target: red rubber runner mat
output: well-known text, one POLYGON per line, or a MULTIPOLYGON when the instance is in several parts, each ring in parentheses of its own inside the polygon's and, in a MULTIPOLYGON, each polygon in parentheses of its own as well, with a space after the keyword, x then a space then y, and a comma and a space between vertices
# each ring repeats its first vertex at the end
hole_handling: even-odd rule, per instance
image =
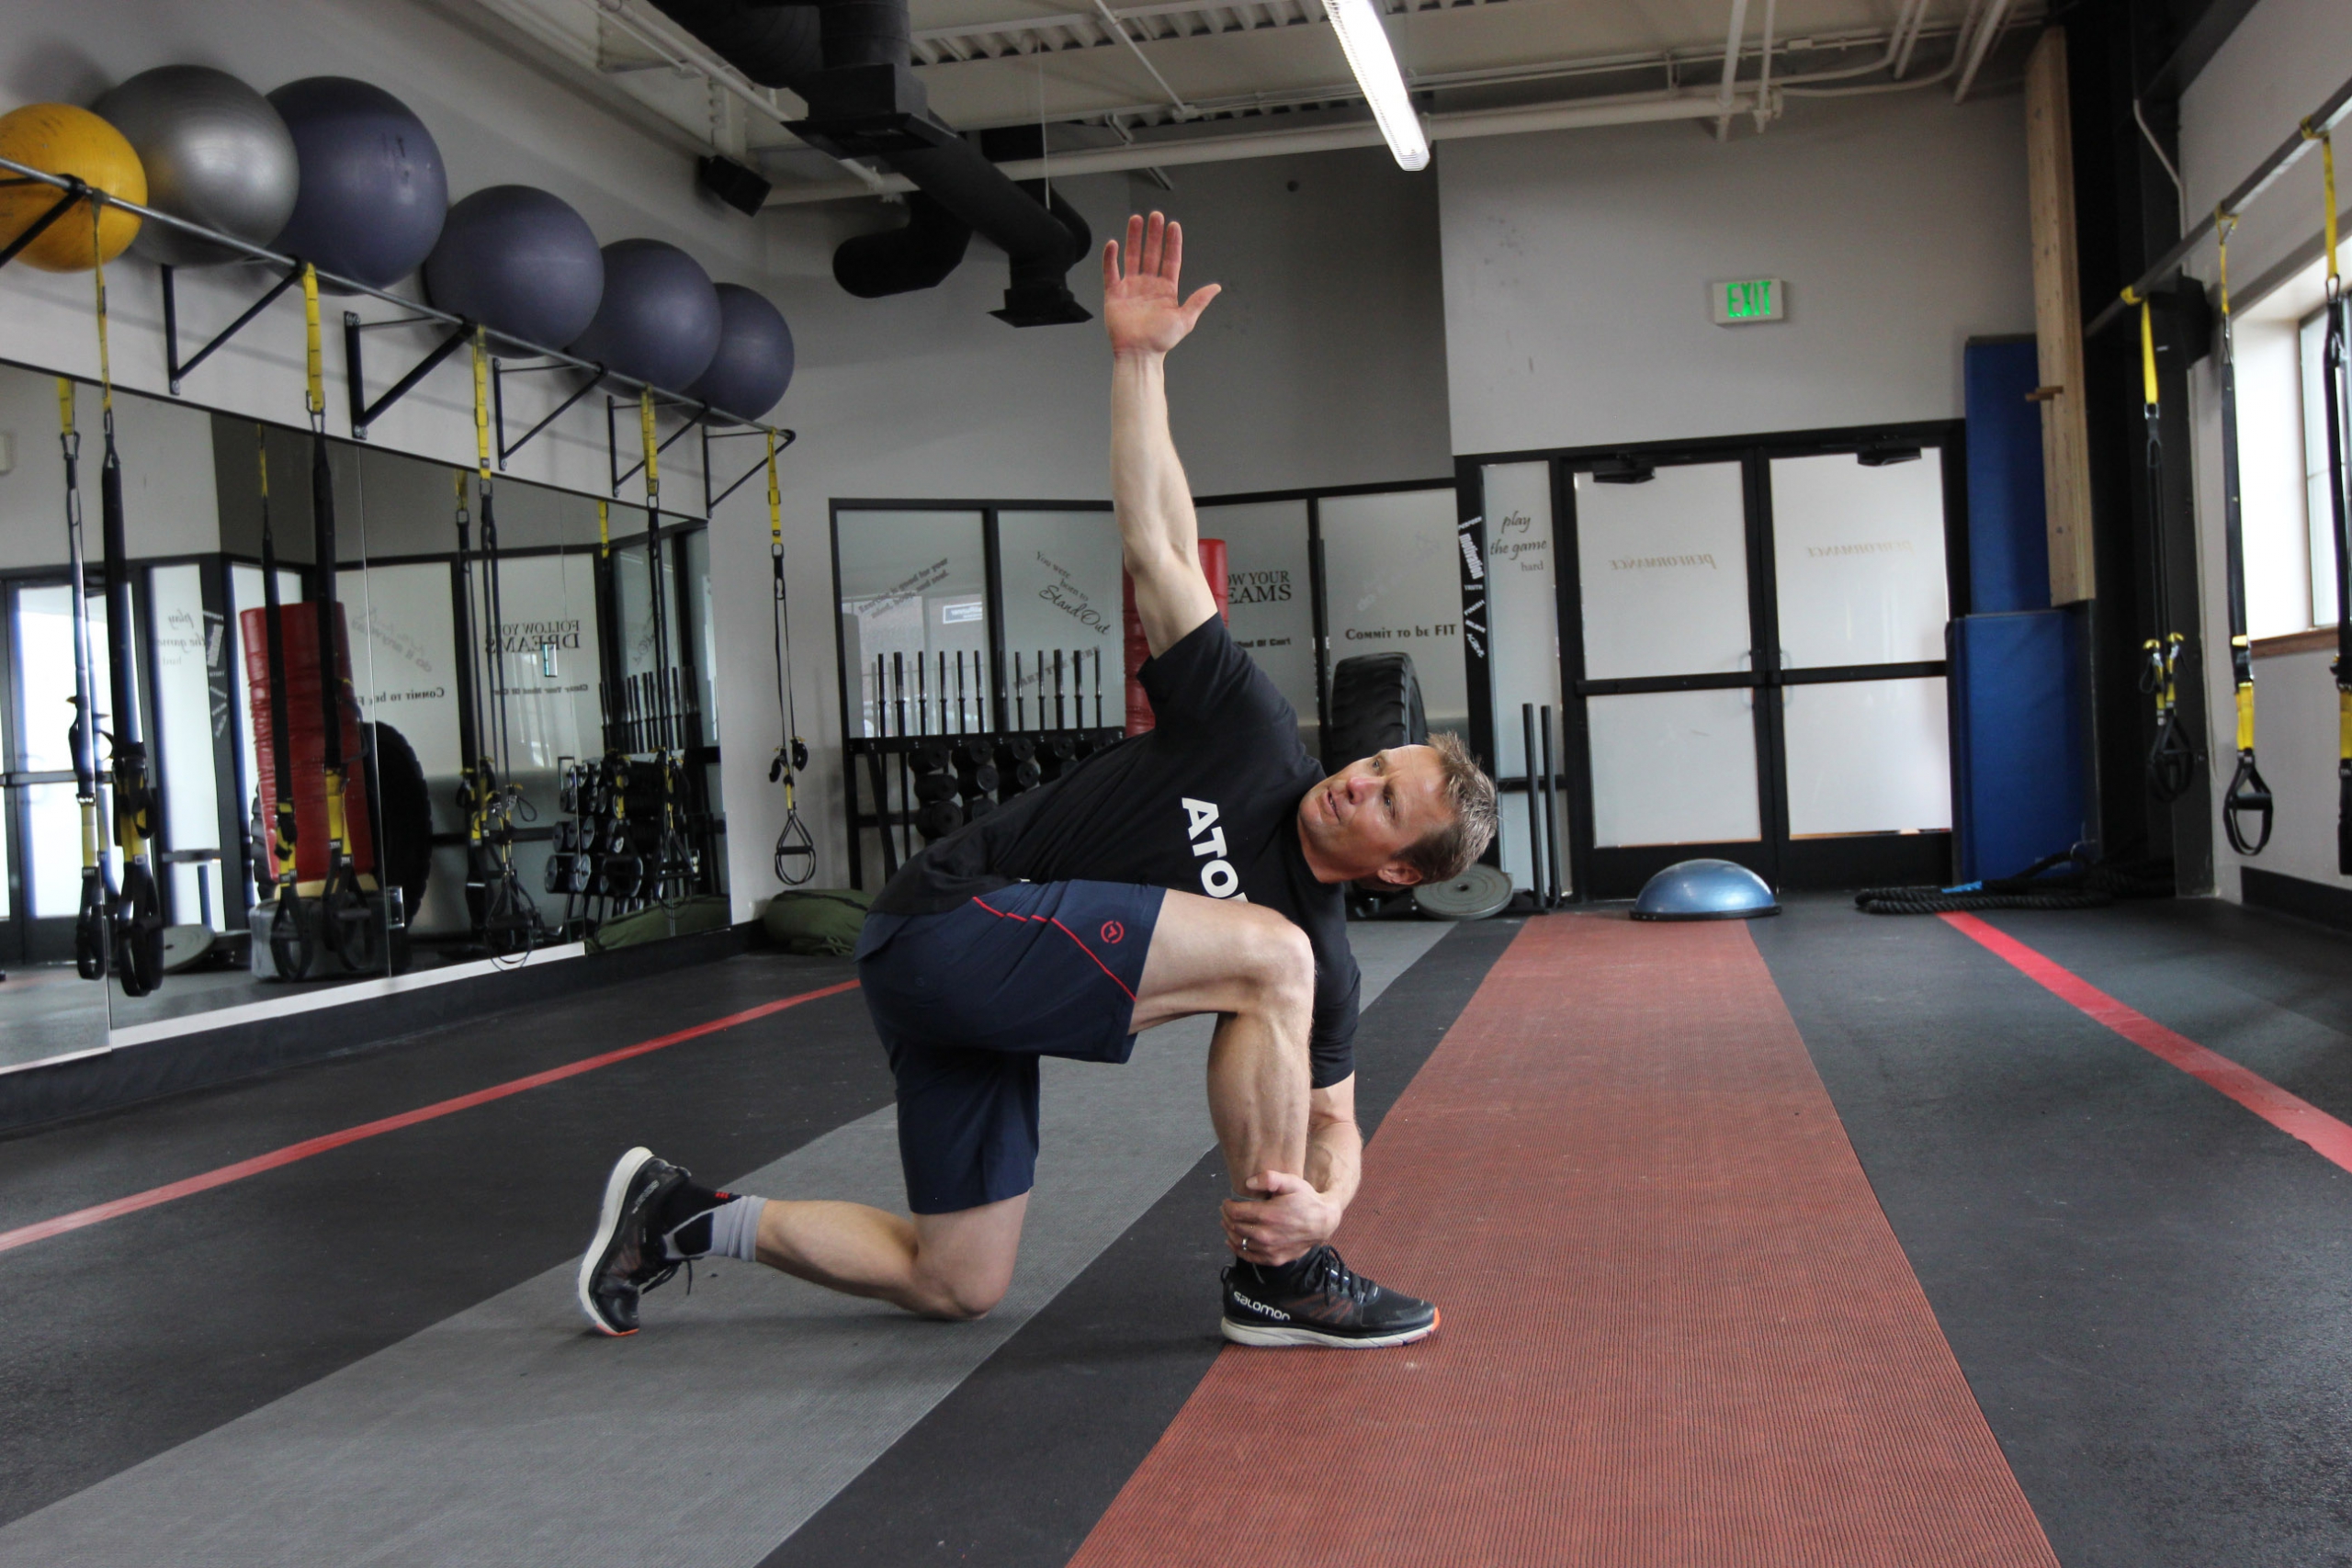
POLYGON ((1420 1345, 1379 1351, 1227 1349, 1072 1561, 1087 1568, 1118 1565, 1592 1564, 1637 1568, 1777 1568, 1781 1565, 2056 1565, 2044 1536, 1977 1407, 1744 923, 1645 924, 1598 915, 1531 920, 1385 1122, 1368 1153, 1366 1184, 1340 1238, 1349 1259, 1377 1278, 1439 1297, 1443 1326, 1420 1345))
POLYGON ((1939 917, 2096 1021, 2232 1100, 2347 1171, 2352 1171, 2352 1127, 2246 1068, 2158 1022, 2095 987, 2032 948, 1972 915, 1954 912, 1939 917))
POLYGON ((661 1036, 343 1130, 305 1140, 212 1170, 0 1234, 0 1253, 214 1189, 379 1135, 462 1111, 769 1016, 799 1004, 855 988, 858 981, 847 981, 773 1001, 661 1036))

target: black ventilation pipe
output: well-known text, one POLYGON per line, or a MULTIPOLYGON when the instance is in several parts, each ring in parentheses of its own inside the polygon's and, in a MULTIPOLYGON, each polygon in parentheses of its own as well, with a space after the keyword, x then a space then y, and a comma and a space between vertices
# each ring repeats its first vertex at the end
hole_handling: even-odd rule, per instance
POLYGON ((1011 181, 974 146, 928 111, 926 92, 911 68, 911 28, 905 0, 816 0, 816 4, 755 4, 749 0, 655 0, 660 8, 759 85, 787 86, 808 103, 809 117, 792 127, 804 140, 838 158, 876 157, 914 183, 933 207, 910 203, 910 221, 899 230, 847 241, 835 254, 835 276, 849 292, 869 298, 937 285, 960 259, 963 246, 953 227, 978 232, 1007 254, 1012 269, 1003 308, 991 313, 1017 327, 1090 321, 1091 315, 1071 297, 1065 275, 1092 249, 1089 228, 1068 202, 1011 181))

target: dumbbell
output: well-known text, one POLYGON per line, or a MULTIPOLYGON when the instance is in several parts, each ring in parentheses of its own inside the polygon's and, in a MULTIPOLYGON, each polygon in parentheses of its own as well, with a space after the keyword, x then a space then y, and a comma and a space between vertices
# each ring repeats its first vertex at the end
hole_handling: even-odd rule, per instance
POLYGON ((967 736, 958 740, 954 747, 954 762, 958 771, 967 771, 987 764, 991 761, 995 748, 993 742, 985 736, 967 736))
POLYGON ((918 775, 915 781, 915 793, 918 800, 925 804, 932 804, 954 799, 958 792, 958 780, 955 774, 944 773, 932 773, 918 775))
POLYGON ((1042 781, 1042 771, 1038 762, 1033 759, 1023 759, 1013 763, 1010 769, 1000 773, 1000 794, 1016 794, 1035 787, 1042 781))
POLYGON ((545 890, 550 894, 559 894, 567 891, 573 875, 573 867, 579 863, 579 856, 569 852, 558 852, 550 854, 545 869, 543 883, 545 890))
POLYGON ((967 796, 991 795, 1000 787, 1001 777, 998 770, 991 764, 983 762, 961 772, 957 774, 959 792, 967 796))
POLYGON ((963 804, 967 820, 976 820, 989 815, 998 809, 998 801, 990 795, 983 794, 971 797, 963 804))
POLYGON ((911 766, 918 775, 947 773, 953 765, 953 747, 947 739, 933 739, 919 742, 911 754, 911 766))
POLYGON ((944 837, 962 825, 965 817, 961 808, 954 800, 933 801, 920 807, 915 816, 916 827, 927 841, 944 837))

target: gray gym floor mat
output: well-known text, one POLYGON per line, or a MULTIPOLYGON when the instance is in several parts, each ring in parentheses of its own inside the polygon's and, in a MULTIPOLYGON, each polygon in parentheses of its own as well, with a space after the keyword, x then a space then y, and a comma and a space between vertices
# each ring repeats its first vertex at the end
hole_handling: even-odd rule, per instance
MULTIPOLYGON (((0 1530, 0 1559, 13 1564, 509 1564, 616 1561, 703 1568, 755 1563, 892 1443, 1079 1273, 1214 1145, 1202 1090, 1209 1023, 1199 1019, 1150 1032, 1126 1067, 1046 1062, 1041 1166, 1012 1291, 980 1324, 934 1325, 729 1261, 699 1268, 690 1295, 683 1277, 649 1299, 644 1334, 614 1342, 586 1332, 572 1296, 574 1266, 551 1270, 361 1361, 0 1530)), ((849 1124, 728 1185, 768 1196, 846 1198, 900 1206, 894 1111, 885 1110, 849 1124)), ((1451 928, 1409 922, 1353 927, 1365 1007, 1451 928)), ((582 1194, 583 1240, 594 1194, 582 1194)))

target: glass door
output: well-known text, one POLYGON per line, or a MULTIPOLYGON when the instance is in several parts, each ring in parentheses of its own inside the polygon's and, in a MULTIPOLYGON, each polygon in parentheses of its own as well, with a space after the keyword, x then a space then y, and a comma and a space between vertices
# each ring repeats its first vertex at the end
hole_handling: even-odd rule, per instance
POLYGON ((1561 457, 1574 580, 1562 593, 1563 660, 1571 690, 1565 750, 1584 762, 1584 800, 1571 814, 1570 854, 1584 897, 1629 898, 1662 866, 1711 856, 1747 864, 1778 886, 1838 887, 1942 881, 1949 874, 1951 813, 1943 638, 1957 599, 1946 514, 1952 468, 1937 433, 1749 443, 1561 457))
MULTIPOLYGON (((14 963, 61 963, 73 958, 73 929, 82 896, 82 833, 69 733, 76 718, 70 586, 61 582, 12 584, 6 595, 7 689, 5 773, 0 773, 6 808, 0 811, 0 851, 5 851, 6 875, 0 883, 0 955, 14 963)), ((101 592, 86 597, 93 657, 101 704, 107 657, 106 603, 101 592)), ((105 767, 103 742, 97 762, 105 767)))
POLYGON ((1883 452, 1769 458, 1767 479, 1776 590, 1786 841, 1781 852, 1783 876, 1798 886, 1941 880, 1948 866, 1952 816, 1943 637, 1951 614, 1942 466, 1933 449, 1888 462, 1883 452))
POLYGON ((1703 854, 1736 860, 1769 874, 1758 758, 1765 753, 1755 715, 1756 669, 1745 464, 1735 459, 1660 466, 1615 464, 1574 473, 1570 491, 1581 613, 1582 695, 1590 809, 1589 872, 1577 881, 1600 897, 1623 897, 1663 864, 1703 854))

